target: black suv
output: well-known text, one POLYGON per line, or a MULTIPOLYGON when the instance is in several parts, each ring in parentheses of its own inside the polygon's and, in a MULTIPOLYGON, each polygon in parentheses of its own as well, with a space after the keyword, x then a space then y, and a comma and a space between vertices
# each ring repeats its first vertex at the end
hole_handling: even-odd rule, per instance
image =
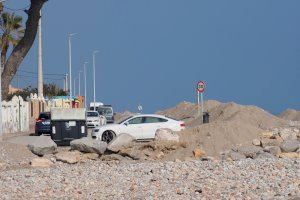
POLYGON ((41 113, 40 113, 39 117, 36 121, 35 130, 35 134, 38 135, 47 134, 51 134, 51 116, 50 112, 43 112, 41 113))

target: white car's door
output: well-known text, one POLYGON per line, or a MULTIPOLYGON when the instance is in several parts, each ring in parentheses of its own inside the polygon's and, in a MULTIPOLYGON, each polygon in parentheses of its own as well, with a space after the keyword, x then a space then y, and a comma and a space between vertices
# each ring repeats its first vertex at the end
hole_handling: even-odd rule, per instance
POLYGON ((166 124, 165 122, 166 120, 161 118, 153 117, 145 117, 144 122, 142 126, 143 130, 143 133, 144 139, 151 139, 155 137, 155 133, 157 129, 164 128, 166 128, 166 124))
POLYGON ((143 117, 137 117, 133 118, 124 123, 125 125, 125 131, 126 133, 131 135, 137 139, 143 139, 143 135, 142 124, 143 117))

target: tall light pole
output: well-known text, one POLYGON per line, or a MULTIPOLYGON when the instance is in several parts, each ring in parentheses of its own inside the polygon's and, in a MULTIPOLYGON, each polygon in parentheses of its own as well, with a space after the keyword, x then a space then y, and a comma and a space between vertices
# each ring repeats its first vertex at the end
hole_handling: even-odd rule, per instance
MULTIPOLYGON (((78 33, 72 33, 68 35, 69 47, 69 84, 70 88, 69 86, 70 92, 69 90, 70 100, 72 97, 72 86, 71 88, 72 84, 72 45, 71 40, 72 36, 76 35, 78 33)), ((74 94, 75 96, 75 93, 74 94)))
POLYGON ((73 82, 74 86, 73 84, 74 92, 74 96, 76 96, 76 81, 77 77, 75 77, 73 81, 74 83, 73 82))
POLYGON ((95 107, 96 103, 95 105, 96 101, 96 88, 95 90, 96 85, 95 82, 96 84, 95 78, 96 80, 96 74, 95 70, 96 66, 95 67, 96 63, 95 58, 96 53, 100 52, 98 50, 94 50, 96 51, 93 51, 93 81, 94 89, 93 87, 94 91, 94 96, 93 100, 94 104, 93 109, 94 107, 94 111, 96 111, 96 105, 95 107))
POLYGON ((43 97, 43 68, 42 51, 42 12, 40 9, 40 18, 38 24, 38 97, 41 98, 43 97))
POLYGON ((86 105, 87 97, 87 90, 86 77, 86 73, 87 75, 86 70, 86 64, 88 64, 88 62, 85 62, 84 65, 84 104, 86 109, 87 107, 87 103, 86 105))
POLYGON ((81 75, 82 71, 78 71, 78 77, 79 81, 78 86, 78 96, 81 96, 81 75))

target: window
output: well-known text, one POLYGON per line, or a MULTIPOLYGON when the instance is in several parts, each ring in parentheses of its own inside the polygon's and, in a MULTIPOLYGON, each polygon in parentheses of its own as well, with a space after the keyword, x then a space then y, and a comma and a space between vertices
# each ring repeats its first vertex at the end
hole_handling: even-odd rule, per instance
POLYGON ((50 113, 42 113, 39 115, 39 119, 47 119, 45 120, 51 119, 50 113))
POLYGON ((128 121, 129 124, 141 124, 142 123, 142 119, 144 118, 140 117, 136 117, 138 118, 134 118, 128 121))
POLYGON ((87 117, 98 117, 99 116, 98 112, 87 112, 87 117))
POLYGON ((155 117, 146 117, 144 123, 154 123, 165 122, 168 120, 164 119, 155 117))

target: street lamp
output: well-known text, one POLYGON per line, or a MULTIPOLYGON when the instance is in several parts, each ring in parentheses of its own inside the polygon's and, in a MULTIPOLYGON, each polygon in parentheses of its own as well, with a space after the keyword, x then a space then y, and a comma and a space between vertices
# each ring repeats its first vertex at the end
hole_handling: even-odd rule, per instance
POLYGON ((78 71, 78 77, 79 81, 78 86, 79 84, 78 89, 79 92, 78 93, 78 96, 81 96, 81 75, 82 71, 78 71))
MULTIPOLYGON (((72 47, 71 40, 72 36, 76 35, 78 33, 72 33, 68 35, 69 49, 69 85, 71 86, 72 84, 72 47)), ((70 86, 69 96, 70 94, 70 100, 72 97, 72 86, 71 88, 70 86)), ((75 93, 74 94, 75 96, 75 93)))
POLYGON ((95 82, 96 77, 95 74, 96 74, 95 69, 95 67, 96 69, 95 64, 96 66, 95 55, 100 51, 97 50, 93 51, 93 76, 94 80, 92 81, 94 81, 93 86, 94 84, 94 100, 93 98, 94 102, 94 106, 93 107, 95 112, 96 110, 96 105, 95 107, 96 103, 96 88, 95 90, 96 84, 95 85, 96 80, 95 82))
POLYGON ((88 64, 88 62, 84 62, 84 96, 85 100, 84 98, 85 108, 87 108, 86 102, 87 100, 87 93, 86 88, 87 90, 86 83, 86 64, 88 64))
POLYGON ((74 86, 73 84, 74 92, 74 96, 76 96, 76 81, 77 77, 75 77, 73 81, 74 83, 73 82, 74 86))

